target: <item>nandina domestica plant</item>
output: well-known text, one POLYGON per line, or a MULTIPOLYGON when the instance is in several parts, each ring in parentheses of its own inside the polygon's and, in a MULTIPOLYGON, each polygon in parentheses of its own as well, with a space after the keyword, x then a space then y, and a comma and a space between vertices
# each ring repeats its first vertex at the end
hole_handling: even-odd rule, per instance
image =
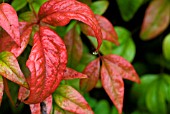
POLYGON ((12 81, 20 86, 18 94, 18 101, 25 103, 30 105, 31 113, 34 114, 39 114, 44 112, 48 114, 52 113, 57 114, 64 114, 68 112, 79 114, 92 114, 94 113, 87 102, 79 92, 68 84, 63 82, 62 80, 68 80, 76 78, 81 78, 80 83, 80 87, 82 91, 89 91, 94 88, 98 80, 101 80, 103 87, 120 114, 122 113, 124 90, 124 85, 123 78, 139 83, 140 81, 138 76, 132 65, 128 61, 121 57, 113 54, 105 55, 100 54, 99 50, 103 39, 119 45, 118 41, 118 37, 112 25, 105 17, 94 14, 92 10, 85 4, 79 1, 73 0, 48 0, 41 5, 38 13, 34 8, 32 3, 30 1, 30 5, 32 9, 31 16, 23 21, 18 21, 18 17, 16 12, 11 5, 4 3, 0 3, 0 24, 1 28, 0 41, 1 42, 0 49, 0 103, 2 100, 4 90, 12 102, 14 102, 11 97, 8 85, 8 80, 12 81), (81 30, 85 35, 96 37, 98 44, 94 50, 94 54, 98 55, 96 59, 87 64, 82 73, 77 72, 74 68, 79 62, 83 53, 83 45, 80 36, 81 30), (71 23, 67 32, 63 39, 54 31, 54 27, 62 26, 66 26, 71 22, 71 23), (25 50, 31 47, 30 51, 25 50), (73 19, 77 21, 70 21, 73 19), (20 59, 20 66, 18 62, 20 59))

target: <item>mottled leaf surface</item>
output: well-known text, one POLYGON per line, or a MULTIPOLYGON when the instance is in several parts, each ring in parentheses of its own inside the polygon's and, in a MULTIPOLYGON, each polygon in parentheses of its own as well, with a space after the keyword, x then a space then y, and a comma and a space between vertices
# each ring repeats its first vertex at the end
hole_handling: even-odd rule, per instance
POLYGON ((99 78, 100 66, 100 59, 98 58, 94 60, 89 63, 84 70, 83 73, 87 75, 89 77, 86 79, 81 79, 80 82, 80 89, 84 91, 89 91, 93 89, 96 85, 99 78))
POLYGON ((75 70, 67 67, 65 71, 63 76, 63 80, 66 80, 78 78, 87 78, 89 77, 85 74, 78 72, 75 70))
POLYGON ((26 64, 29 69, 31 73, 30 78, 29 76, 28 81, 30 88, 30 93, 28 99, 24 100, 21 96, 20 99, 21 100, 26 103, 29 104, 39 103, 43 101, 53 93, 59 84, 61 80, 64 73, 65 68, 66 70, 67 57, 66 48, 64 43, 60 37, 53 31, 50 28, 46 27, 40 27, 40 29, 34 36, 34 41, 32 49, 28 60, 27 60, 26 64))
POLYGON ((58 106, 65 110, 78 114, 93 114, 93 112, 88 104, 80 93, 70 86, 66 85, 62 85, 58 87, 54 95, 54 100, 58 106))
POLYGON ((41 110, 40 103, 36 103, 38 104, 30 104, 30 106, 31 114, 41 114, 41 110))
POLYGON ((0 6, 0 25, 10 36, 16 43, 19 47, 20 46, 20 42, 21 42, 20 38, 19 27, 18 19, 16 11, 14 10, 12 6, 6 3, 1 3, 0 6))
POLYGON ((119 56, 115 55, 106 55, 102 57, 102 63, 101 74, 101 78, 102 84, 106 92, 109 96, 112 101, 118 110, 119 113, 122 113, 123 104, 124 90, 124 83, 122 78, 128 79, 135 82, 139 83, 139 78, 136 72, 131 64, 123 58, 119 56))
POLYGON ((113 72, 114 68, 115 67, 111 66, 109 61, 105 60, 104 60, 102 65, 101 72, 101 79, 103 87, 110 98, 118 110, 120 114, 122 111, 123 105, 124 89, 124 84, 121 76, 118 76, 120 75, 113 72))
POLYGON ((168 26, 170 22, 170 4, 169 0, 152 0, 145 13, 144 19, 143 21, 141 30, 140 35, 141 39, 146 40, 152 39, 154 38, 163 32, 168 26))
POLYGON ((101 32, 100 27, 93 13, 90 8, 86 5, 82 3, 75 0, 52 0, 43 4, 41 7, 38 15, 42 22, 55 26, 63 26, 69 23, 71 19, 75 19, 84 23, 91 27, 94 32, 98 42, 98 46, 97 48, 98 50, 102 42, 102 40, 101 36, 102 36, 101 32))
POLYGON ((68 67, 69 67, 73 68, 78 65, 82 56, 83 52, 83 44, 79 34, 76 26, 74 27, 68 32, 64 38, 64 42, 66 46, 68 55, 68 65, 67 63, 68 67))
POLYGON ((1 52, 0 55, 0 75, 1 75, 9 80, 22 86, 28 88, 28 85, 22 72, 20 69, 18 62, 16 58, 12 53, 8 52, 1 52))
MULTIPOLYGON (((118 37, 115 31, 113 26, 110 21, 105 18, 105 17, 97 15, 95 15, 96 18, 101 28, 102 34, 102 38, 103 40, 107 40, 117 45, 119 45, 118 38, 118 37)), ((89 36, 93 36, 94 37, 95 35, 91 28, 88 26, 82 23, 83 24, 79 24, 81 25, 81 29, 83 33, 89 36)))
POLYGON ((17 45, 5 31, 1 31, 2 33, 0 38, 0 42, 4 45, 0 45, 0 52, 5 51, 9 51, 13 53, 16 57, 20 56, 20 55, 24 50, 28 44, 30 37, 30 36, 32 29, 32 25, 31 25, 26 22, 20 22, 19 24, 20 28, 21 40, 21 45, 19 46, 17 45))
POLYGON ((126 60, 122 57, 117 55, 111 54, 109 55, 107 55, 103 57, 105 61, 106 60, 110 61, 113 65, 114 63, 113 67, 115 67, 115 71, 121 74, 120 75, 120 76, 125 79, 127 79, 133 81, 137 83, 140 83, 140 79, 139 79, 138 75, 135 70, 131 63, 126 60))
POLYGON ((4 88, 3 80, 2 76, 0 76, 0 106, 2 101, 4 88))
POLYGON ((52 95, 48 97, 47 97, 43 102, 35 104, 30 104, 30 106, 31 114, 50 114, 52 107, 52 95))

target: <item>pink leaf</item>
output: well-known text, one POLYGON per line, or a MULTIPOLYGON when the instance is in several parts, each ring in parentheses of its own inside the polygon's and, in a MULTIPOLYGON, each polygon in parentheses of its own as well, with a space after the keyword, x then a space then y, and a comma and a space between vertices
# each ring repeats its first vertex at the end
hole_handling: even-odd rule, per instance
POLYGON ((40 103, 34 104, 30 104, 30 106, 31 114, 45 114, 43 113, 48 114, 50 114, 52 107, 52 96, 51 95, 45 99, 40 105, 40 103))
MULTIPOLYGON (((111 41, 113 43, 117 45, 119 45, 117 33, 115 31, 113 26, 109 20, 104 17, 99 15, 95 15, 96 18, 101 28, 102 34, 102 39, 105 40, 111 41)), ((95 35, 91 28, 88 26, 82 23, 79 25, 81 25, 81 29, 83 32, 85 34, 89 36, 93 36, 94 37, 95 35)))
POLYGON ((29 41, 31 32, 32 30, 32 25, 31 25, 26 22, 21 22, 19 23, 20 27, 21 41, 21 46, 18 46, 5 31, 2 31, 2 36, 0 38, 0 42, 4 45, 0 45, 0 52, 5 51, 9 51, 11 52, 17 57, 23 52, 27 45, 29 41))
POLYGON ((96 85, 99 78, 100 66, 100 59, 98 58, 94 60, 87 65, 83 72, 83 73, 87 75, 89 77, 86 79, 81 79, 80 82, 80 86, 81 90, 88 91, 92 90, 96 85))
POLYGON ((93 114, 93 112, 89 105, 88 104, 80 93, 70 86, 66 85, 62 85, 58 87, 54 95, 54 99, 57 105, 63 109, 67 111, 72 112, 76 114, 93 114))
POLYGON ((67 67, 65 71, 63 76, 63 80, 66 80, 78 78, 88 78, 87 75, 86 75, 82 73, 80 73, 76 71, 73 69, 67 67))
POLYGON ((1 3, 0 6, 0 25, 10 36, 16 43, 19 47, 21 45, 20 42, 21 42, 20 38, 19 27, 17 14, 15 10, 14 10, 12 6, 6 3, 1 3))
POLYGON ((98 46, 97 48, 98 50, 102 42, 101 36, 102 36, 101 32, 100 27, 93 13, 90 8, 86 5, 82 3, 75 0, 50 0, 52 1, 48 1, 41 6, 40 10, 38 15, 42 22, 55 26, 63 26, 69 23, 71 19, 75 19, 84 23, 85 23, 92 28, 98 41, 98 46))
POLYGON ((66 68, 67 61, 67 57, 66 48, 64 43, 60 37, 53 31, 48 27, 40 27, 40 30, 34 36, 34 42, 29 58, 26 63, 26 64, 29 69, 31 73, 31 76, 27 79, 30 87, 30 93, 28 99, 22 102, 29 104, 34 104, 39 103, 43 101, 53 93, 59 84, 63 76, 64 72, 66 68))
POLYGON ((30 106, 31 114, 41 114, 41 110, 40 103, 36 103, 38 104, 30 104, 30 106))

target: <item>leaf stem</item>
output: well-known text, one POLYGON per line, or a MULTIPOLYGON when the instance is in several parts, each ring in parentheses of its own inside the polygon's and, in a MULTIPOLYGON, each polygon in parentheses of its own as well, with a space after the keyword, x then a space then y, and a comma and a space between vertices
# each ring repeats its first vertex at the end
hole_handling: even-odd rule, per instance
POLYGON ((38 17, 32 4, 32 2, 28 1, 29 5, 30 3, 31 8, 33 11, 33 13, 37 20, 38 22, 38 17))

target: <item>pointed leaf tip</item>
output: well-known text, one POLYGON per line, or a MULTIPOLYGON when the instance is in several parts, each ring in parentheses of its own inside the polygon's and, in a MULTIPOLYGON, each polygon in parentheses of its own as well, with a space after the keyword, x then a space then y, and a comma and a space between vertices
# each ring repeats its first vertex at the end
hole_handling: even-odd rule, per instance
POLYGON ((81 79, 80 82, 80 89, 84 91, 89 91, 93 89, 96 85, 99 78, 100 66, 100 59, 98 58, 94 60, 89 63, 84 70, 83 73, 87 75, 89 77, 86 79, 81 79))
POLYGON ((1 52, 0 55, 0 75, 1 75, 11 81, 20 85, 21 86, 28 88, 29 88, 23 73, 22 72, 20 68, 17 60, 15 56, 10 52, 4 51, 5 52, 1 52))
POLYGON ((88 76, 86 74, 80 73, 76 71, 73 69, 67 67, 65 71, 63 76, 63 80, 66 80, 78 78, 88 78, 88 76))
POLYGON ((39 11, 39 18, 40 18, 42 22, 55 26, 63 26, 69 23, 71 19, 74 19, 82 22, 86 24, 91 27, 94 32, 98 42, 98 46, 96 50, 97 51, 98 51, 101 45, 102 41, 102 35, 100 27, 92 11, 87 5, 82 3, 75 0, 69 0, 69 3, 68 0, 50 0, 52 1, 48 1, 42 5, 39 11))
POLYGON ((77 114, 94 114, 92 110, 86 101, 80 93, 70 86, 66 85, 60 85, 57 89, 54 95, 54 100, 57 105, 61 108, 67 111, 77 114))
POLYGON ((62 79, 64 72, 66 68, 67 61, 67 57, 66 48, 64 43, 60 37, 52 30, 48 27, 45 27, 41 26, 39 31, 34 35, 34 41, 32 49, 28 59, 26 63, 26 65, 29 69, 31 73, 31 75, 28 79, 28 81, 30 88, 30 93, 28 99, 22 102, 29 104, 35 104, 43 101, 55 91, 59 84, 62 79))
MULTIPOLYGON (((114 28, 110 21, 104 17, 99 15, 95 15, 96 18, 98 22, 100 27, 101 27, 102 37, 103 40, 106 40, 111 42, 118 46, 119 44, 118 40, 118 36, 115 30, 114 29, 114 28)), ((83 33, 89 36, 93 36, 94 37, 95 35, 91 28, 88 26, 82 23, 79 25, 81 25, 81 29, 83 33)))
POLYGON ((128 61, 123 58, 119 56, 115 55, 111 54, 113 55, 106 55, 102 57, 102 63, 101 74, 101 78, 102 84, 106 92, 109 96, 112 101, 118 110, 119 113, 122 113, 123 104, 124 90, 124 85, 123 78, 128 79, 135 82, 139 83, 140 81, 140 80, 136 72, 133 67, 128 61))

